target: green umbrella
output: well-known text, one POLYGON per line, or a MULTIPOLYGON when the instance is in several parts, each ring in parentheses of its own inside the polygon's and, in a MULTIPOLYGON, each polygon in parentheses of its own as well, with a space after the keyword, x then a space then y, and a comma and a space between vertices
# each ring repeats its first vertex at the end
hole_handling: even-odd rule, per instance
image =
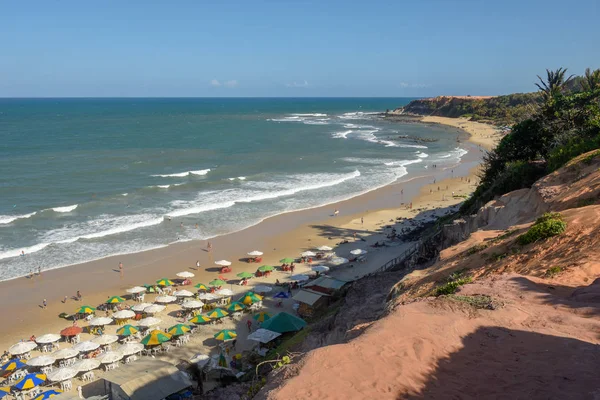
POLYGON ((229 330, 225 329, 214 335, 214 338, 218 340, 225 341, 234 339, 237 337, 237 333, 233 330, 229 330))
POLYGON ((189 320, 189 322, 192 322, 196 324, 202 324, 207 323, 212 321, 210 318, 204 315, 196 315, 196 316, 189 320))
POLYGON ((257 269, 261 272, 273 271, 275 267, 267 265, 264 265, 260 267, 257 269))
POLYGON ((227 311, 232 312, 236 312, 244 310, 246 307, 245 305, 239 302, 233 302, 227 307, 227 311))
POLYGON ((112 296, 105 302, 108 304, 113 304, 120 303, 125 301, 125 299, 119 296, 112 296))
POLYGON ((225 284, 226 284, 226 282, 220 279, 216 279, 209 282, 210 287, 211 286, 221 286, 225 284))
POLYGON ((140 331, 139 330, 138 328, 129 324, 123 326, 116 331, 117 334, 123 336, 130 336, 140 331))
POLYGON ((204 284, 200 283, 199 283, 194 286, 194 287, 200 290, 208 290, 208 286, 207 288, 204 284))
POLYGON ((152 293, 154 293, 155 292, 154 285, 145 284, 142 286, 146 287, 147 291, 147 292, 152 293))
POLYGON ((155 283, 160 286, 172 286, 173 284, 174 283, 170 280, 166 278, 162 278, 155 283))
POLYGON ((167 329, 168 333, 174 336, 176 336, 183 335, 191 330, 191 327, 187 325, 183 324, 177 324, 167 329))
POLYGON ((79 314, 93 314, 96 309, 96 308, 89 306, 82 306, 74 313, 79 314))
POLYGON ((292 263, 296 260, 293 258, 285 258, 280 260, 278 260, 282 263, 287 264, 292 263))
POLYGON ((206 313, 206 316, 212 319, 220 318, 224 317, 228 315, 228 312, 225 311, 220 308, 216 308, 206 313))
POLYGON ((163 332, 159 330, 153 330, 145 337, 141 340, 141 343, 145 345, 158 345, 165 342, 169 341, 171 339, 171 335, 167 333, 163 332))
POLYGON ((243 271, 245 272, 238 273, 237 276, 237 277, 242 278, 250 278, 254 277, 254 274, 247 272, 243 271))
POLYGON ((260 301, 264 298, 263 297, 254 293, 255 292, 247 292, 239 301, 242 303, 246 305, 250 305, 260 301))

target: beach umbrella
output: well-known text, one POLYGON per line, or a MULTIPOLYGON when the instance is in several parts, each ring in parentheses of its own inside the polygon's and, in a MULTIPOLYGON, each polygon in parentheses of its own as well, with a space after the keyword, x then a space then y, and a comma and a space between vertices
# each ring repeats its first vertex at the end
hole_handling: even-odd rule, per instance
POLYGON ((155 302, 160 303, 170 303, 175 301, 178 299, 174 296, 166 295, 162 295, 157 297, 156 296, 155 302))
POLYGON ((246 307, 245 305, 239 302, 233 302, 227 307, 227 311, 232 312, 236 312, 244 310, 246 307))
POLYGON ((122 310, 115 312, 112 316, 113 318, 118 319, 127 319, 134 318, 136 314, 135 313, 134 311, 128 310, 122 310))
POLYGON ((126 343, 119 347, 117 350, 118 351, 125 356, 129 356, 134 354, 139 353, 144 349, 144 345, 140 343, 130 342, 132 343, 126 343))
POLYGON ((255 257, 263 255, 263 252, 256 250, 253 251, 246 254, 253 257, 255 257))
POLYGON ((162 286, 172 286, 173 284, 173 282, 171 280, 164 278, 157 281, 156 282, 157 285, 162 286))
POLYGON ((173 294, 174 296, 179 297, 191 297, 195 294, 187 290, 183 289, 184 290, 175 291, 173 294))
POLYGON ((224 285, 227 283, 223 280, 219 279, 216 279, 209 282, 210 287, 211 286, 215 286, 215 287, 224 285))
POLYGON ((146 284, 142 285, 145 287, 148 293, 155 293, 155 289, 154 287, 155 285, 146 284))
POLYGON ((25 367, 25 360, 20 360, 16 358, 14 358, 9 361, 0 367, 1 370, 9 372, 25 367))
POLYGON ((237 274, 236 275, 236 276, 243 279, 246 278, 250 278, 254 277, 254 274, 245 271, 237 274))
POLYGON ((329 271, 330 268, 326 266, 318 265, 320 266, 315 266, 311 268, 313 271, 320 272, 320 273, 329 271))
POLYGON ((311 251, 306 251, 300 254, 302 255, 300 256, 305 257, 312 257, 316 256, 316 253, 315 253, 311 251))
POLYGON ((218 299, 218 298, 215 294, 209 293, 202 293, 198 295, 198 297, 200 300, 204 300, 209 301, 218 299))
POLYGON ((148 346, 158 345, 168 341, 171 339, 171 335, 162 331, 158 330, 154 330, 151 332, 141 340, 141 344, 148 346))
POLYGON ((191 319, 188 321, 197 324, 203 324, 207 323, 211 321, 211 318, 208 317, 204 315, 199 315, 195 316, 191 319))
POLYGON ((81 352, 87 352, 95 350, 100 346, 99 344, 89 341, 85 341, 77 344, 72 347, 75 350, 81 352))
POLYGON ((267 293, 271 291, 272 291, 272 287, 263 285, 258 285, 253 288, 255 292, 262 293, 267 293))
POLYGON ((114 335, 105 334, 92 339, 92 342, 96 343, 102 346, 107 345, 114 343, 118 341, 118 336, 114 335))
POLYGON ((224 329, 214 335, 214 338, 221 341, 233 340, 237 337, 237 333, 233 330, 224 329))
POLYGON ((69 337, 73 336, 77 336, 83 332, 83 328, 76 326, 70 326, 60 331, 60 335, 63 336, 69 337))
POLYGON ((37 343, 36 343, 32 341, 26 341, 24 342, 20 342, 12 346, 8 349, 8 352, 13 355, 17 355, 24 354, 29 352, 37 347, 37 343))
POLYGON ((0 387, 0 398, 2 398, 7 395, 11 393, 11 388, 9 387, 0 387))
POLYGON ((187 309, 196 309, 200 308, 204 306, 204 304, 202 301, 196 300, 190 300, 183 303, 181 304, 182 308, 187 309))
POLYGON ((271 318, 271 316, 269 313, 265 312, 259 312, 253 316, 253 319, 259 322, 263 322, 271 318))
POLYGON ((40 356, 34 357, 30 359, 26 362, 28 366, 39 367, 41 367, 51 365, 55 362, 55 358, 51 356, 46 355, 42 355, 40 356))
POLYGON ((136 286, 132 288, 126 290, 126 292, 132 294, 136 294, 146 292, 147 289, 144 287, 138 286, 136 286))
POLYGON ((97 368, 101 365, 101 363, 99 359, 91 358, 87 359, 84 359, 80 360, 73 364, 70 368, 75 370, 79 372, 85 372, 93 370, 97 368))
POLYGON ((61 336, 56 334, 47 334, 37 337, 35 341, 39 344, 44 344, 53 343, 59 340, 60 340, 61 336))
POLYGON ((48 373, 47 377, 49 381, 56 382, 61 382, 73 378, 78 372, 77 370, 70 367, 63 367, 52 371, 48 373))
POLYGON ((47 391, 40 394, 33 398, 33 400, 46 400, 59 395, 62 393, 62 390, 54 389, 47 391))
POLYGON ((183 335, 191 330, 191 327, 187 325, 183 324, 177 324, 169 328, 167 332, 173 336, 178 336, 183 335))
POLYGON ((138 325, 144 327, 149 327, 151 326, 160 324, 162 322, 160 319, 153 317, 148 317, 143 319, 138 322, 138 325))
POLYGON ((194 286, 194 287, 198 289, 199 290, 204 290, 206 291, 210 289, 205 285, 201 283, 199 283, 194 286))
POLYGON ((354 255, 362 255, 367 254, 367 251, 366 251, 362 249, 356 249, 349 252, 354 255))
POLYGON ((140 329, 132 325, 128 324, 123 326, 116 331, 117 334, 121 336, 130 336, 140 331, 138 330, 140 329))
POLYGON ((77 356, 80 352, 72 348, 63 348, 52 353, 52 358, 53 356, 56 360, 67 359, 77 356))
POLYGON ((310 279, 307 275, 301 274, 297 274, 295 275, 291 275, 289 279, 293 281, 297 281, 299 282, 306 281, 310 279))
POLYGON ((144 307, 144 312, 147 314, 155 314, 160 312, 164 310, 166 307, 162 305, 158 304, 152 304, 145 308, 144 307))
POLYGON ((224 317, 228 315, 228 312, 220 308, 216 308, 205 314, 210 318, 215 319, 224 317))
POLYGON ((230 266, 232 263, 230 261, 224 260, 218 260, 220 261, 216 261, 215 264, 221 266, 230 266))
POLYGON ((152 305, 151 303, 139 303, 141 304, 137 304, 131 307, 131 311, 132 310, 136 312, 143 312, 144 310, 152 305))
POLYGON ((89 323, 90 326, 103 326, 111 324, 113 321, 113 319, 108 317, 98 317, 90 320, 89 323))
POLYGON ((267 265, 264 265, 260 267, 257 269, 261 272, 266 272, 273 271, 275 267, 267 265))
POLYGON ((187 271, 183 271, 176 274, 177 277, 182 278, 191 278, 195 276, 193 273, 187 271))
POLYGON ((289 264, 295 262, 295 259, 293 258, 286 258, 279 260, 280 263, 285 264, 289 264))
POLYGON ((108 298, 106 302, 108 304, 115 304, 120 303, 125 301, 125 299, 119 296, 111 296, 113 297, 108 298))
POLYGON ((304 320, 300 318, 285 312, 282 312, 267 320, 261 324, 261 328, 280 333, 282 333, 298 331, 306 326, 307 324, 304 320))
POLYGON ((333 257, 329 262, 334 265, 339 265, 344 264, 349 262, 349 260, 345 258, 341 257, 333 257))
POLYGON ((274 298, 288 298, 290 297, 288 293, 286 292, 278 292, 275 296, 274 294, 274 298))
POLYGON ((85 305, 80 307, 75 311, 75 314, 93 314, 96 310, 96 308, 89 306, 85 305))
POLYGON ((234 292, 232 290, 225 288, 223 289, 217 290, 215 294, 224 297, 233 296, 234 294, 234 292))
POLYGON ((120 360, 125 356, 121 353, 117 351, 109 351, 98 357, 98 358, 102 364, 111 364, 120 360))
POLYGON ((45 382, 46 380, 46 375, 42 374, 31 373, 28 374, 13 386, 14 389, 25 390, 31 389, 45 382))
POLYGON ((329 251, 333 250, 332 247, 330 247, 325 245, 323 246, 317 247, 317 250, 322 251, 329 251))
POLYGON ((244 304, 246 305, 250 305, 254 303, 258 302, 262 300, 262 296, 256 294, 252 292, 247 292, 239 301, 244 304))

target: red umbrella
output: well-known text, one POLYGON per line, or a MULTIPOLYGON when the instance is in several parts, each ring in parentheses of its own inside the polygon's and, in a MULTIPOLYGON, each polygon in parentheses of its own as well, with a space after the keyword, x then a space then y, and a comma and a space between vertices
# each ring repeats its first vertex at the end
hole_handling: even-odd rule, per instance
POLYGON ((61 331, 60 330, 60 335, 63 336, 75 336, 83 332, 83 329, 80 327, 76 326, 72 326, 66 328, 61 331))
POLYGON ((227 281, 227 278, 226 278, 221 275, 220 276, 219 274, 218 279, 225 281, 227 281))

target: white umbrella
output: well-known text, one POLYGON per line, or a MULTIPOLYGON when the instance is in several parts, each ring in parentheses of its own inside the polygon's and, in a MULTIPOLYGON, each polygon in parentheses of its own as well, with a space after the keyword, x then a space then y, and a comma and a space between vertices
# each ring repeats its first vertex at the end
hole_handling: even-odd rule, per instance
POLYGON ((176 297, 168 295, 164 295, 156 297, 155 302, 160 303, 170 303, 176 301, 177 299, 176 297))
POLYGON ((128 319, 136 317, 134 316, 136 315, 134 311, 128 310, 120 310, 113 314, 112 317, 116 319, 128 319))
POLYGON ((225 266, 230 266, 232 263, 230 261, 224 260, 220 260, 215 262, 216 265, 225 266))
POLYGON ((225 288, 217 291, 216 294, 224 297, 229 296, 233 296, 234 294, 234 292, 232 290, 225 288))
POLYGON ((71 348, 64 348, 52 353, 52 358, 53 356, 56 360, 65 359, 71 358, 77 356, 79 353, 79 351, 75 349, 71 348))
POLYGON ((177 277, 182 278, 191 278, 195 276, 193 273, 187 271, 183 271, 176 274, 177 277))
POLYGON ((323 251, 329 251, 333 250, 333 248, 328 246, 321 246, 316 248, 318 249, 316 250, 323 251))
POLYGON ((261 343, 268 343, 282 334, 275 332, 266 329, 260 328, 246 337, 249 340, 257 341, 261 343))
POLYGON ((79 371, 77 372, 85 372, 90 371, 99 367, 101 364, 100 360, 92 358, 93 359, 83 359, 79 361, 78 361, 69 368, 79 371))
POLYGON ((89 321, 89 325, 94 326, 102 326, 111 324, 113 321, 113 319, 108 317, 96 317, 98 318, 93 318, 93 319, 89 321))
POLYGON ((96 343, 100 345, 108 345, 114 343, 118 340, 118 336, 112 335, 102 335, 92 339, 92 343, 96 343))
POLYGON ((145 310, 145 309, 153 304, 150 303, 142 303, 134 305, 131 309, 134 311, 141 312, 145 310))
POLYGON ((124 356, 121 352, 115 351, 108 351, 100 356, 98 358, 102 364, 110 364, 118 361, 122 359, 124 356))
POLYGON ((255 250, 246 254, 250 255, 248 256, 252 256, 254 257, 263 255, 263 252, 255 250))
POLYGON ((140 352, 144 349, 144 345, 140 343, 134 342, 129 342, 131 343, 126 343, 121 346, 116 350, 125 356, 127 356, 132 355, 140 352))
POLYGON ((25 363, 29 366, 40 367, 51 365, 55 362, 55 358, 51 356, 46 355, 42 355, 30 359, 25 363))
POLYGON ((309 280, 309 277, 306 275, 301 274, 297 274, 297 275, 290 276, 290 280, 295 281, 305 281, 309 280))
POLYGON ((36 343, 32 341, 27 341, 25 342, 21 342, 16 344, 12 346, 8 349, 8 352, 13 355, 18 355, 30 352, 32 350, 37 347, 36 343))
POLYGON ((89 341, 85 341, 77 344, 73 346, 73 349, 78 351, 81 352, 87 352, 95 350, 100 346, 99 344, 89 341))
POLYGON ((57 334, 46 334, 36 338, 36 342, 42 344, 53 343, 59 340, 60 340, 61 336, 57 334))
POLYGON ((366 251, 362 249, 354 249, 356 250, 352 250, 350 253, 354 255, 360 255, 367 254, 367 251, 366 251))
POLYGON ((215 295, 211 293, 200 293, 197 297, 201 300, 215 300, 219 298, 215 295))
POLYGON ((175 291, 173 294, 174 296, 179 297, 191 297, 195 294, 187 290, 183 289, 184 290, 175 291))
POLYGON ((330 268, 326 266, 319 265, 311 268, 313 271, 320 272, 325 272, 329 271, 330 268))
POLYGON ((333 257, 329 262, 334 265, 339 265, 344 264, 349 262, 349 260, 345 258, 341 257, 333 257))
POLYGON ((154 304, 152 305, 150 305, 143 310, 146 314, 155 314, 161 312, 166 308, 164 305, 154 304))
POLYGON ((77 375, 78 371, 72 368, 68 367, 63 367, 48 373, 47 376, 48 380, 49 380, 53 382, 59 382, 71 379, 72 378, 76 375, 77 375))
POLYGON ((136 294, 146 292, 147 289, 144 287, 136 286, 132 288, 126 290, 126 292, 132 294, 136 294))
POLYGON ((187 301, 182 304, 182 308, 187 309, 196 309, 200 308, 204 306, 204 304, 202 301, 196 300, 189 300, 191 301, 187 301))
POLYGON ((254 292, 263 293, 267 293, 271 291, 272 291, 272 287, 263 285, 259 285, 254 287, 254 292))
POLYGON ((316 256, 316 253, 315 253, 311 251, 306 251, 300 254, 302 255, 300 256, 305 257, 312 257, 316 256))
POLYGON ((160 319, 153 317, 148 317, 143 319, 138 322, 138 325, 144 327, 149 327, 151 326, 160 324, 162 322, 160 319))

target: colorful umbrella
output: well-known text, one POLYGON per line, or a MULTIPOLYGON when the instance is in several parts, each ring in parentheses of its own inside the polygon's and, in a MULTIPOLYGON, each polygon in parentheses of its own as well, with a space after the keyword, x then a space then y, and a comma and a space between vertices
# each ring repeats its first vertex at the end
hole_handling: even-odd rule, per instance
POLYGON ((177 336, 182 335, 190 331, 191 327, 187 325, 183 324, 177 324, 167 329, 168 333, 174 336, 177 336))
POLYGON ((221 341, 225 341, 234 339, 237 337, 237 333, 233 330, 224 329, 214 335, 214 338, 221 341))
POLYGON ((21 368, 25 366, 25 360, 21 360, 16 358, 12 359, 0 367, 1 370, 6 371, 14 371, 21 368))
POLYGON ((11 389, 9 388, 11 387, 0 387, 0 398, 2 398, 7 395, 10 394, 11 389))
POLYGON ((261 272, 264 272, 273 271, 275 267, 267 265, 264 265, 260 267, 257 269, 261 272))
POLYGON ((221 286, 227 283, 223 280, 219 279, 216 279, 209 282, 210 287, 211 286, 221 286))
POLYGON ((235 312, 244 310, 246 308, 245 305, 239 302, 232 302, 227 308, 228 311, 231 312, 235 312))
POLYGON ((208 317, 204 315, 197 315, 188 321, 197 324, 202 324, 207 323, 211 321, 211 318, 208 317))
POLYGON ((125 301, 125 299, 119 296, 112 296, 105 302, 108 304, 115 304, 120 303, 125 301))
POLYGON ((290 297, 288 293, 284 292, 280 292, 278 293, 272 297, 276 298, 288 298, 290 297))
POLYGON ((259 312, 253 316, 253 320, 254 319, 259 322, 263 322, 271 318, 271 315, 266 312, 259 312))
POLYGON ((143 286, 145 287, 148 293, 154 293, 155 291, 154 285, 144 284, 143 286))
POLYGON ((157 285, 162 286, 172 286, 173 284, 173 282, 171 280, 164 278, 157 281, 156 280, 157 285))
POLYGON ((72 326, 66 328, 61 331, 60 330, 60 335, 63 336, 68 336, 66 337, 74 336, 78 335, 83 332, 83 329, 80 327, 76 326, 72 326))
POLYGON ((62 391, 56 389, 55 391, 54 389, 45 392, 32 399, 35 400, 46 400, 50 398, 58 395, 62 393, 62 391))
POLYGON ((168 341, 171 339, 171 335, 162 331, 158 330, 153 330, 146 336, 141 340, 141 343, 148 346, 157 345, 168 341))
POLYGON ((250 305, 257 302, 262 300, 262 296, 256 294, 252 292, 247 292, 239 301, 244 304, 246 305, 250 305))
POLYGON ((278 261, 284 264, 287 264, 292 263, 296 260, 293 258, 285 258, 278 261))
POLYGON ((208 287, 201 283, 199 283, 194 286, 194 287, 200 290, 205 290, 205 291, 209 289, 208 287))
POLYGON ((79 314, 93 314, 96 310, 94 307, 88 306, 82 306, 74 313, 79 314))
POLYGON ((215 309, 211 311, 206 314, 208 317, 213 319, 220 318, 224 317, 228 315, 228 312, 220 308, 215 308, 215 309))
POLYGON ((130 336, 140 331, 138 330, 140 329, 132 325, 128 324, 123 326, 116 331, 117 334, 123 336, 130 336))
POLYGON ((40 374, 30 373, 32 374, 28 374, 13 386, 13 388, 21 390, 26 390, 31 389, 45 382, 46 380, 46 375, 40 374))
POLYGON ((250 278, 254 277, 254 274, 245 271, 237 274, 236 275, 237 277, 242 278, 250 278))

